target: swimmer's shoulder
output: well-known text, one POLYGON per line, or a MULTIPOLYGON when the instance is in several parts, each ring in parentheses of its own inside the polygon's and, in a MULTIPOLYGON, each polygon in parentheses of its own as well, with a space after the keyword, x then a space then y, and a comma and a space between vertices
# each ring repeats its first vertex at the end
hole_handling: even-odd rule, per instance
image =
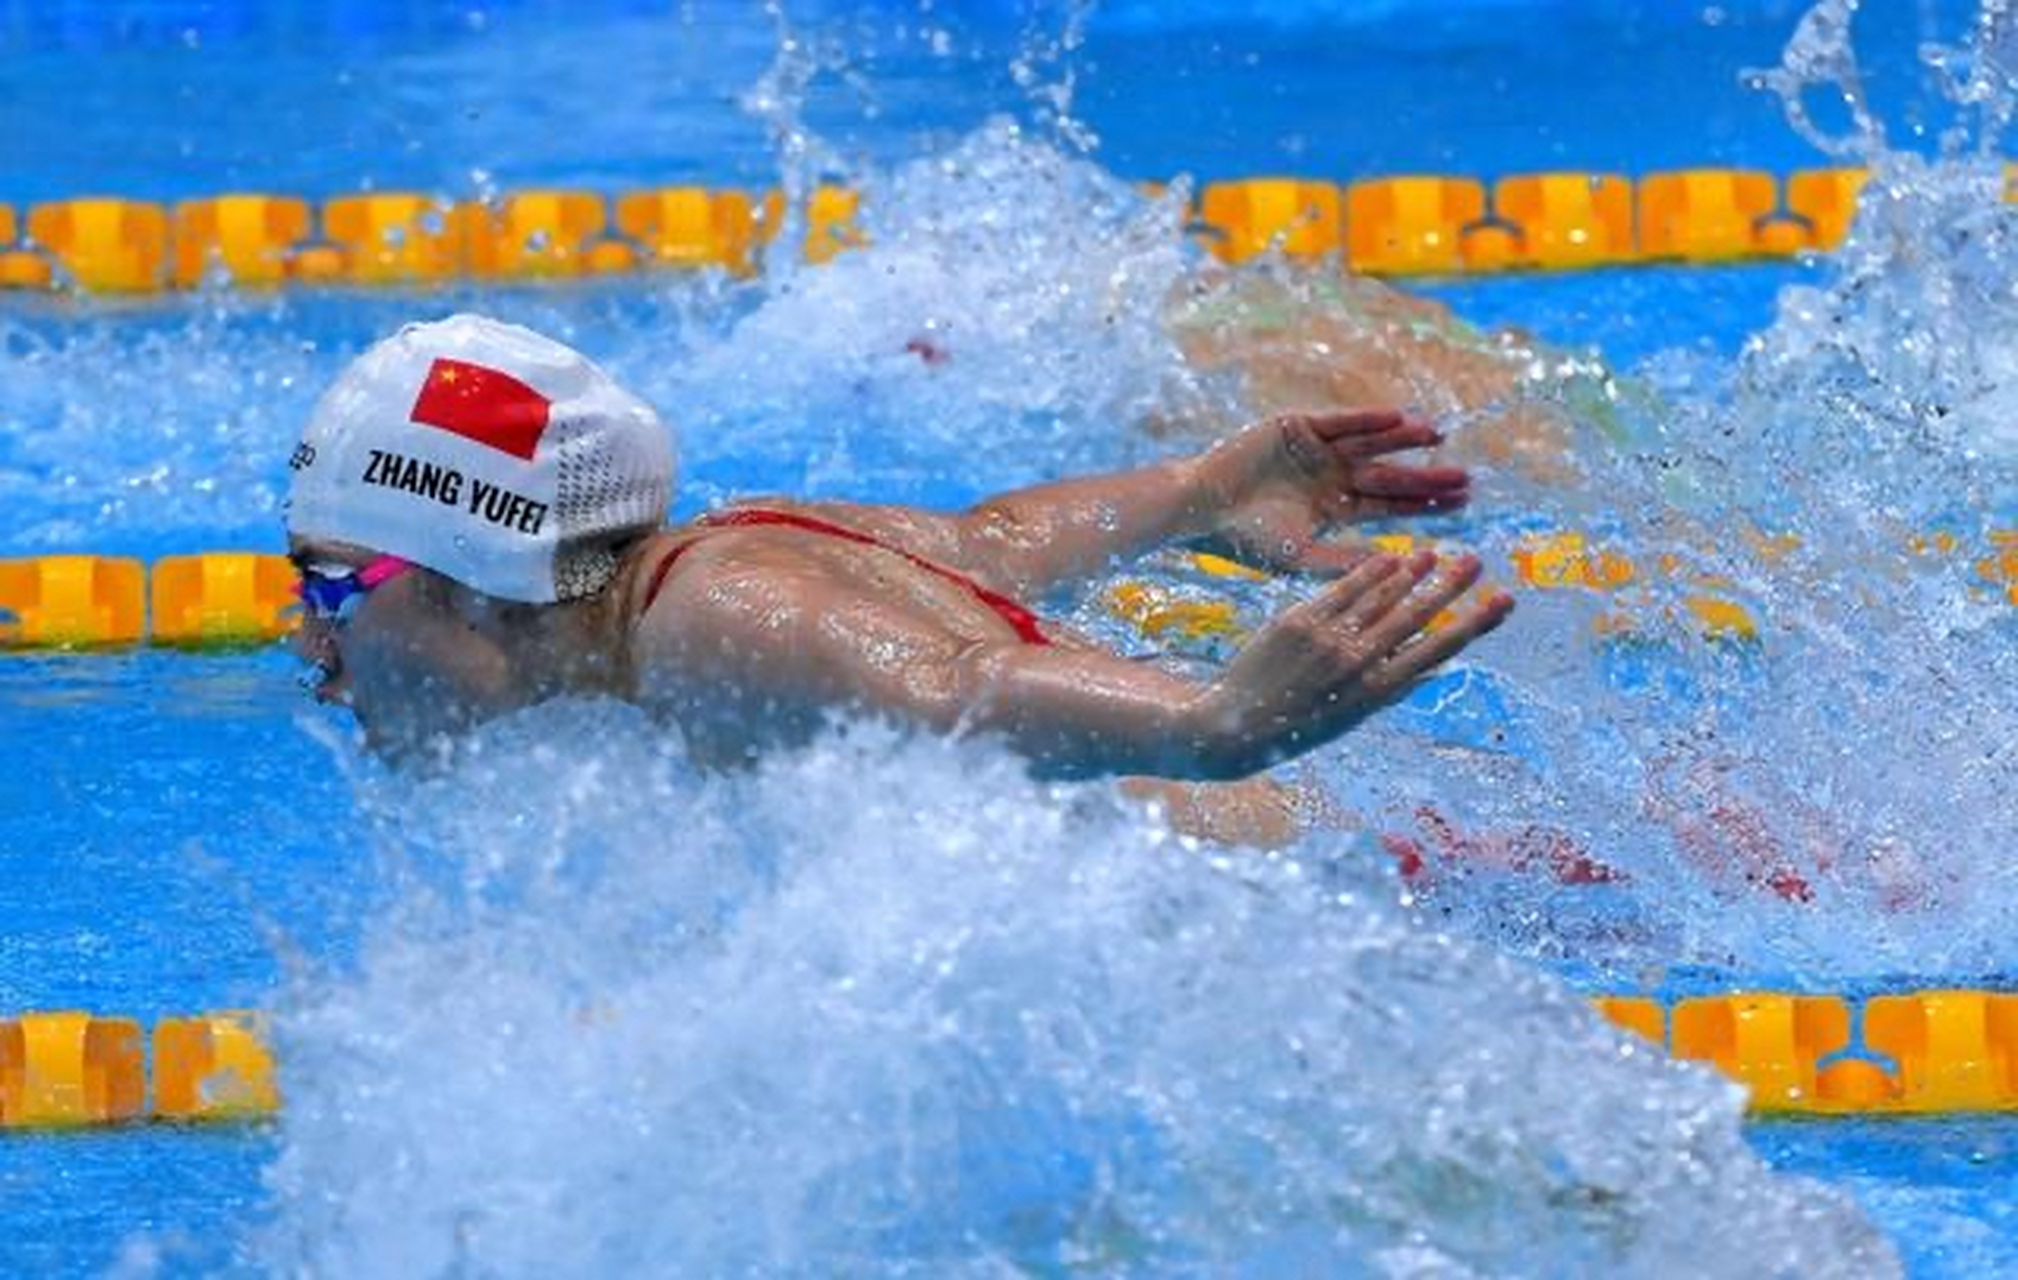
POLYGON ((738 503, 691 523, 664 529, 645 537, 626 552, 619 580, 619 615, 631 629, 662 612, 658 606, 669 599, 692 605, 708 584, 719 582, 723 568, 740 563, 751 542, 770 543, 779 531, 765 524, 709 523, 745 510, 798 513, 809 509, 803 504, 780 499, 738 503))
POLYGON ((626 626, 634 629, 674 585, 682 570, 691 567, 690 561, 708 535, 706 527, 690 524, 660 530, 641 539, 625 552, 620 568, 617 586, 619 592, 617 614, 626 626))

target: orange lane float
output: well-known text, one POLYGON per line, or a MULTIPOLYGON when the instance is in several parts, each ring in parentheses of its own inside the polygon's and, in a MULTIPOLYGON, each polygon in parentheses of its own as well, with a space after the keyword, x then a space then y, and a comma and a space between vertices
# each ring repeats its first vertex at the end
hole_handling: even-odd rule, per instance
POLYGON ((143 293, 161 290, 167 282, 169 230, 167 213, 160 206, 144 202, 110 198, 85 198, 35 205, 28 215, 28 236, 51 255, 69 281, 82 289, 104 292, 143 293))
POLYGON ((1659 173, 1643 177, 1638 185, 1638 232, 1640 253, 1645 259, 1707 263, 1728 262, 1764 256, 1783 255, 1802 247, 1802 237, 1789 220, 1776 217, 1779 202, 1773 176, 1759 171, 1706 169, 1659 173))
POLYGON ((446 281, 458 275, 462 258, 460 231, 452 206, 431 196, 415 193, 371 193, 334 198, 323 209, 323 233, 331 243, 331 253, 309 255, 307 273, 322 279, 326 273, 355 284, 432 284, 446 281))
POLYGON ((1518 229, 1514 265, 1553 270, 1588 268, 1632 261, 1639 255, 1634 238, 1632 186, 1621 176, 1577 173, 1552 173, 1506 177, 1494 186, 1495 213, 1518 229))
POLYGON ((145 607, 142 564, 136 559, 60 554, 32 559, 0 561, 0 648, 91 647, 136 643, 143 636, 145 607))
POLYGON ((1466 230, 1485 218, 1485 191, 1476 180, 1426 176, 1408 176, 1356 182, 1347 188, 1346 241, 1348 266, 1355 272, 1392 275, 1451 274, 1463 271, 1467 264, 1463 244, 1466 230))
POLYGON ((621 198, 617 205, 617 225, 622 234, 644 247, 644 265, 680 269, 720 267, 736 275, 749 275, 754 269, 756 251, 765 229, 775 230, 782 213, 782 196, 773 192, 760 211, 746 192, 686 186, 635 192, 621 198))
POLYGON ((1860 1003, 1840 996, 1747 992, 1682 999, 1669 1010, 1648 997, 1596 997, 1593 1006, 1613 1024, 1665 1047, 1677 1057, 1708 1063, 1747 1088, 1751 1107, 1757 1112, 1816 1115, 1867 1114, 1925 1115, 2018 1110, 2018 994, 1980 990, 1933 990, 1871 996, 1860 1003))
POLYGON ((624 270, 636 262, 628 247, 598 240, 607 221, 601 200, 587 191, 525 191, 503 197, 493 205, 459 205, 452 216, 470 275, 479 280, 564 278, 587 275, 593 262, 604 269, 624 270))
POLYGON ((221 272, 229 283, 239 287, 280 285, 289 278, 292 259, 309 239, 312 223, 306 201, 254 194, 236 194, 178 204, 173 220, 174 282, 178 288, 196 288, 213 272, 221 272))
POLYGON ((1317 259, 1336 252, 1341 244, 1341 202, 1338 188, 1333 183, 1283 179, 1251 179, 1207 184, 1200 196, 1200 219, 1214 233, 1207 241, 1210 251, 1223 261, 1237 265, 1272 250, 1292 259, 1317 259))

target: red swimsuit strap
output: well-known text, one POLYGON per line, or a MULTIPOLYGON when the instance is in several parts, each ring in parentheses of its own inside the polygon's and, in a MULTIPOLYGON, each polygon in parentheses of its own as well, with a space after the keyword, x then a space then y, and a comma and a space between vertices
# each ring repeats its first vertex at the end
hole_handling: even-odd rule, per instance
MULTIPOLYGON (((1020 603, 959 573, 866 534, 810 516, 765 508, 743 508, 702 517, 695 524, 709 528, 771 526, 795 528, 892 552, 917 567, 964 588, 1003 619, 1026 644, 1045 645, 1052 643, 1041 629, 1039 617, 1020 603)), ((693 544, 692 540, 675 549, 657 564, 641 612, 650 608, 675 562, 693 544)))

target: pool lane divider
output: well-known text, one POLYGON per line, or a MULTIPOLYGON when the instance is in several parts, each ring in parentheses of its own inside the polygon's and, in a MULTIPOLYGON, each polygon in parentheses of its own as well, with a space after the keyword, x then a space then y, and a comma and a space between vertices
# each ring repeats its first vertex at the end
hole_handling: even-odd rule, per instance
POLYGON ((1678 1058, 1708 1063, 1747 1088, 1752 1112, 1763 1115, 1927 1115, 2018 1110, 2018 994, 1957 988, 1870 996, 1858 1002, 1841 996, 1750 992, 1682 999, 1668 1006, 1648 997, 1598 997, 1593 1003, 1616 1026, 1661 1046, 1678 1058))
MULTIPOLYGON (((743 277, 754 273, 787 222, 784 192, 669 185, 606 196, 580 189, 520 190, 473 203, 426 192, 369 192, 334 196, 317 206, 295 195, 239 192, 165 204, 105 196, 32 204, 24 217, 0 203, 0 289, 139 294, 221 285, 256 290, 301 285, 404 286, 590 278, 650 270, 716 270, 743 277)), ((1699 168, 1642 175, 1573 171, 1506 175, 1491 183, 1465 176, 1376 176, 1341 182, 1300 177, 1252 177, 1203 184, 1189 213, 1192 233, 1218 259, 1234 265, 1271 252, 1299 262, 1332 261, 1355 273, 1390 277, 1463 275, 1518 270, 1556 271, 1638 264, 1706 264, 1785 259, 1804 252, 1826 252, 1843 243, 1868 173, 1858 167, 1803 170, 1781 178, 1759 170, 1699 168)), ((800 206, 802 260, 818 264, 866 243, 860 192, 830 183, 807 192, 800 206)))
MULTIPOLYGON (((1747 1089, 1751 1112, 1763 1116, 1931 1116, 2018 1110, 2018 993, 1957 989, 1867 996, 1860 1001, 1835 995, 1746 992, 1685 998, 1669 1004, 1643 996, 1602 996, 1591 1000, 1596 1012, 1629 1035, 1644 1038, 1677 1058, 1708 1064, 1747 1089)), ((135 1019, 74 1011, 24 1012, 0 1021, 0 1129, 21 1131, 164 1122, 244 1121, 275 1116, 281 1107, 268 1031, 256 1013, 222 1012, 159 1019, 149 1040, 135 1019)))
MULTIPOLYGON (((213 552, 160 558, 150 567, 135 558, 69 554, 0 561, 0 650, 106 650, 141 644, 189 648, 263 644, 287 635, 297 623, 295 568, 282 556, 250 552, 213 552)), ((1160 584, 1130 579, 1107 589, 1105 608, 1152 640, 1201 642, 1236 641, 1244 635, 1234 603, 1224 599, 1189 599, 1160 584)), ((1617 552, 1591 550, 1580 533, 1530 535, 1516 547, 1506 568, 1531 589, 1614 591, 1633 582, 1643 572, 1617 552)), ((1667 607, 1692 633, 1708 639, 1757 641, 1761 628, 1746 606, 1727 596, 1690 589, 1667 607)), ((1211 585, 1265 575, 1217 556, 1187 556, 1182 564, 1211 585)), ((1632 634, 1640 622, 1631 611, 1607 610, 1593 623, 1603 635, 1632 634)), ((1409 535, 1383 535, 1370 540, 1382 550, 1402 554, 1418 545, 1409 535)))
POLYGON ((103 1017, 80 1011, 25 1012, 0 1022, 0 1129, 71 1128, 152 1120, 182 1122, 246 1120, 273 1115, 281 1105, 267 1035, 259 1016, 239 1011, 159 1019, 151 1037, 151 1062, 139 1022, 131 1018, 103 1017))
POLYGON ((135 558, 75 554, 0 561, 0 649, 106 649, 149 642, 157 645, 191 647, 264 643, 284 636, 295 627, 297 573, 291 562, 279 555, 245 552, 217 552, 157 559, 150 568, 135 558))
MULTIPOLYGON (((258 645, 284 637, 297 625, 296 570, 285 557, 264 552, 220 551, 159 558, 150 567, 137 558, 85 555, 0 559, 0 651, 106 650, 141 644, 187 648, 258 645)), ((1576 531, 1533 531, 1516 540, 1502 569, 1529 591, 1587 593, 1601 606, 1590 623, 1601 639, 1626 641, 1670 634, 1744 645, 1764 643, 1768 621, 1723 577, 1693 570, 1682 555, 1665 551, 1634 557, 1576 531)), ((1224 595, 1228 584, 1267 578, 1262 572, 1220 557, 1193 553, 1176 560, 1180 583, 1124 578, 1104 589, 1101 605, 1154 643, 1237 644, 1245 635, 1238 606, 1224 595)), ((1904 549, 1906 563, 1917 568, 1964 565, 1963 590, 2018 606, 2018 530, 1990 530, 1985 547, 1971 548, 1953 532, 1914 534, 1904 549)), ((1798 539, 1753 536, 1745 542, 1763 569, 1798 547, 1798 539)), ((1369 538, 1377 549, 1400 555, 1433 544, 1400 533, 1369 538)))

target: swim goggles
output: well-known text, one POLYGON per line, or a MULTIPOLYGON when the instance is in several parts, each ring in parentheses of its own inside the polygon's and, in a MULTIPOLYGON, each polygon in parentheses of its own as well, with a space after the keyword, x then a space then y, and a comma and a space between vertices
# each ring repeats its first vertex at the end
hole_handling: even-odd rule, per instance
POLYGON ((299 566, 300 577, 296 592, 305 617, 339 626, 348 622, 371 591, 414 568, 412 563, 396 556, 382 555, 361 566, 308 561, 299 566))

